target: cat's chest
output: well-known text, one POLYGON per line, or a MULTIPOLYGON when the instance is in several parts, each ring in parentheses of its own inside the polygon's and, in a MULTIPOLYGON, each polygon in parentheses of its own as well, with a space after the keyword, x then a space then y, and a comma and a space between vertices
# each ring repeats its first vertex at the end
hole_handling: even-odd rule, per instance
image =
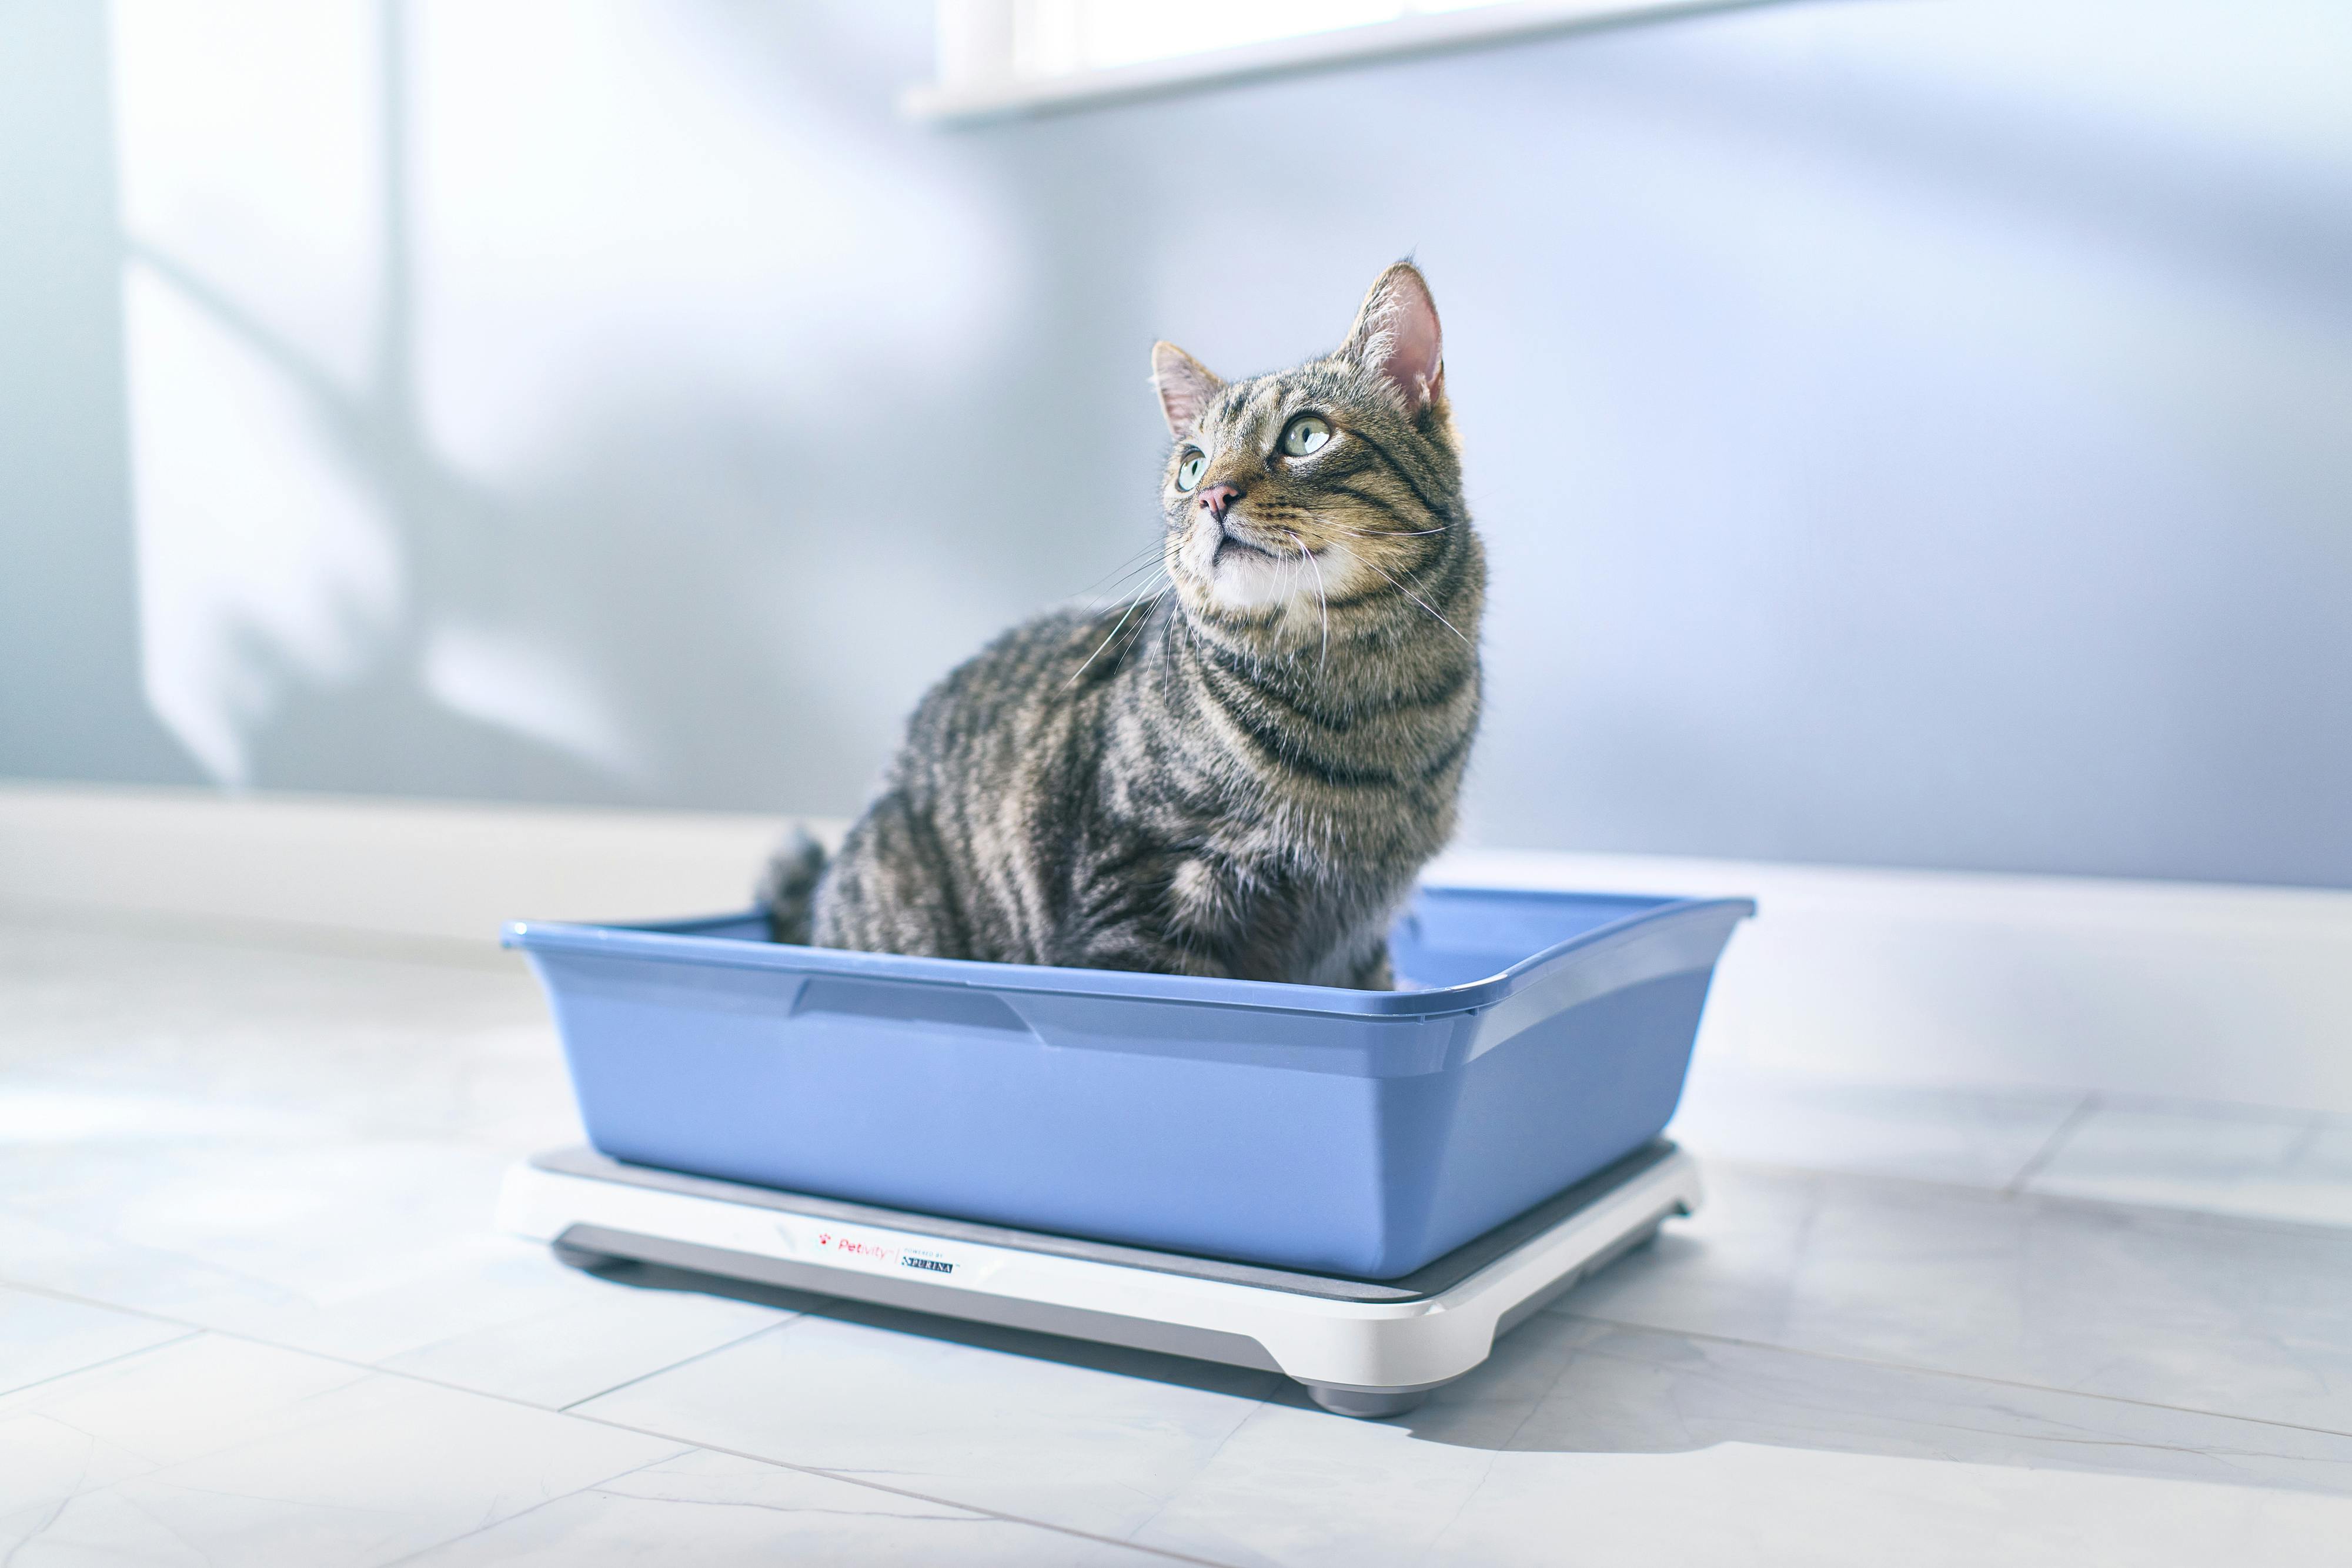
POLYGON ((1450 800, 1433 798, 1429 792, 1378 784, 1302 788, 1294 778, 1269 778, 1265 770, 1236 768, 1193 817, 1193 835, 1248 881, 1293 874, 1341 884, 1384 877, 1399 867, 1414 868, 1442 846, 1451 829, 1450 800))
POLYGON ((1352 925, 1366 908, 1385 903, 1401 876, 1387 866, 1361 861, 1325 858, 1304 852, 1296 840, 1272 831, 1242 830, 1211 834, 1175 858, 1167 880, 1169 916, 1176 927, 1202 935, 1258 938, 1277 943, 1301 937, 1312 943, 1334 936, 1352 925))

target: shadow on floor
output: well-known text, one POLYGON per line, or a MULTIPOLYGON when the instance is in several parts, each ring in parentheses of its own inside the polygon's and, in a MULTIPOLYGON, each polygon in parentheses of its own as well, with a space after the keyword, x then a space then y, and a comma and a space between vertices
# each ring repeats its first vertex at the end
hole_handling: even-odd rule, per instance
POLYGON ((962 1344, 970 1347, 1251 1399, 1265 1399, 1294 1385, 1276 1374, 1130 1348, 866 1303, 652 1264, 611 1260, 593 1263, 583 1270, 599 1278, 639 1289, 688 1291, 962 1344))
MULTIPOLYGON (((1574 1293, 1504 1337, 1486 1364, 1435 1393, 1422 1408, 1380 1424, 1436 1445, 1502 1452, 1675 1454, 1734 1443, 1851 1455, 2185 1480, 2352 1496, 2352 1437, 1958 1375, 1669 1333, 1576 1316, 1574 1293)), ((1345 1422, 1315 1408, 1303 1388, 1275 1374, 827 1298, 649 1265, 604 1262, 590 1271, 629 1288, 700 1291, 992 1351, 1263 1402, 1291 1418, 1345 1422)), ((1665 1260, 1633 1259, 1623 1267, 1654 1267, 1665 1260)))

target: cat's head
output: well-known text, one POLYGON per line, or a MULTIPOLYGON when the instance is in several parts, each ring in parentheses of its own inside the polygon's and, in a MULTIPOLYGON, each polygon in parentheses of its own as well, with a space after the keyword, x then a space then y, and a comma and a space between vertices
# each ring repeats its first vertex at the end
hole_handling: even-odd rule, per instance
POLYGON ((1386 269, 1369 291, 1346 341, 1331 355, 1278 372, 1227 383, 1171 342, 1154 345, 1153 374, 1173 443, 1163 481, 1166 563, 1186 613, 1229 633, 1295 643, 1364 619, 1409 610, 1415 575, 1468 525, 1444 385, 1440 324, 1428 287, 1416 267, 1402 261, 1386 269))

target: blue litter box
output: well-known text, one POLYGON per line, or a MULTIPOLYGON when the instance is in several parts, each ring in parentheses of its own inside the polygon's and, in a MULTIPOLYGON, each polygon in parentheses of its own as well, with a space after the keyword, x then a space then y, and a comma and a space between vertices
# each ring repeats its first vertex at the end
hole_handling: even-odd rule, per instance
POLYGON ((1752 902, 1431 887, 1421 891, 1391 936, 1401 989, 1392 992, 901 956, 771 944, 758 913, 637 926, 513 923, 504 941, 525 951, 550 996, 588 1137, 612 1158, 715 1177, 1031 1229, 1371 1280, 1402 1277, 1590 1176, 1656 1138, 1675 1109, 1716 960, 1752 902))

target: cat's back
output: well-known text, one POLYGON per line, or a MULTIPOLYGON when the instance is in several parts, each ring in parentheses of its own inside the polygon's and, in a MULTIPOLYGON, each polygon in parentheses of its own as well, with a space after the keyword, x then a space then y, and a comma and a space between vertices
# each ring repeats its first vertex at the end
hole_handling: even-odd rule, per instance
POLYGON ((920 699, 883 783, 825 870, 814 895, 812 939, 819 946, 1011 962, 1052 962, 1062 921, 1067 847, 1084 837, 1108 687, 1102 676, 1132 634, 1106 648, 1119 618, 1082 609, 1050 612, 1004 632, 949 673, 920 699))
POLYGON ((895 771, 901 786, 940 785, 944 772, 964 773, 985 761, 1026 771, 1049 763, 1054 751, 1098 713, 1110 680, 1141 629, 1117 608, 1106 611, 1074 605, 1049 612, 1005 632, 948 674, 927 693, 914 711, 895 771))

